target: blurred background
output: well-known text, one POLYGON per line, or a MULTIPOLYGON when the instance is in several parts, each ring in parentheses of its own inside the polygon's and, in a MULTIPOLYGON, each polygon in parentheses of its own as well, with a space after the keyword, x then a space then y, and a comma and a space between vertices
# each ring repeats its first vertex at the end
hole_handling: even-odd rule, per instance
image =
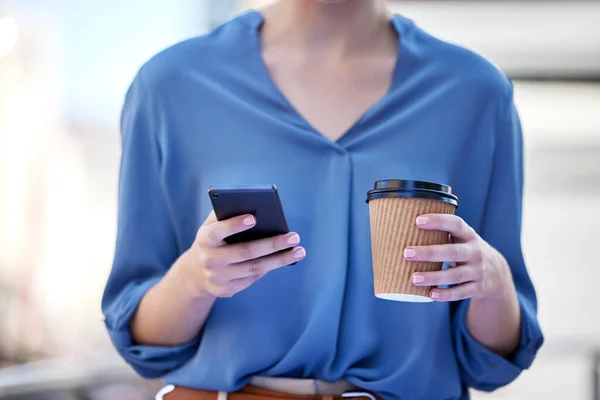
MULTIPOLYGON (((85 0, 0 0, 0 399, 150 399, 160 383, 138 379, 117 356, 104 331, 99 300, 111 265, 116 227, 116 197, 119 154, 118 120, 125 91, 140 66, 157 51, 188 37, 201 34, 249 7, 259 7, 269 1, 215 0, 85 0)), ((389 1, 391 10, 409 17, 434 34, 482 53, 506 72, 515 81, 517 105, 521 113, 526 143, 526 192, 524 210, 524 250, 539 297, 541 321, 547 341, 533 367, 510 386, 492 394, 474 393, 475 399, 599 399, 600 316, 597 285, 600 275, 596 237, 600 218, 600 1, 476 1, 389 1)))

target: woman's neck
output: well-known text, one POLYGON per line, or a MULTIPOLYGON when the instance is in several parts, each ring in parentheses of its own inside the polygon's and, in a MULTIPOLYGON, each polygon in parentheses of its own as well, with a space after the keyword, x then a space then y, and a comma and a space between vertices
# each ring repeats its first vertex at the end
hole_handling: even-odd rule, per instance
POLYGON ((370 54, 396 40, 395 34, 390 27, 388 14, 383 1, 377 0, 347 0, 323 2, 315 0, 281 0, 262 11, 266 21, 263 30, 263 40, 270 44, 291 47, 301 50, 308 50, 316 56, 343 58, 357 54, 370 54))

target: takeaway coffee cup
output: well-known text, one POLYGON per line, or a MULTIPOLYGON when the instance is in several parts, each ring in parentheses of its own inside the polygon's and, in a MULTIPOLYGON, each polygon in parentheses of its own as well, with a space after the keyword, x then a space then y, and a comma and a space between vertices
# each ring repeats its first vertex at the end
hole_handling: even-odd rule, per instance
POLYGON ((421 215, 434 213, 441 214, 453 214, 458 205, 458 198, 453 194, 450 186, 429 182, 406 180, 382 180, 376 182, 373 189, 367 193, 367 202, 369 206, 374 283, 374 292, 378 298, 390 300, 412 302, 426 302, 433 301, 428 297, 431 287, 416 287, 411 282, 412 273, 441 270, 443 263, 407 261, 403 255, 405 247, 444 244, 449 242, 449 233, 440 231, 423 230, 417 227, 416 218, 421 215))

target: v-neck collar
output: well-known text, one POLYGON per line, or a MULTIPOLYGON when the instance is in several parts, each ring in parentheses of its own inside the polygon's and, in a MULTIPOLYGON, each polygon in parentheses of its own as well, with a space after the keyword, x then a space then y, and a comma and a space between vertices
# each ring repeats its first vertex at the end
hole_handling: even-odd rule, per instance
POLYGON ((397 57, 392 76, 391 84, 386 94, 359 116, 341 135, 337 140, 333 141, 313 126, 279 88, 268 69, 262 55, 262 45, 260 35, 260 29, 264 21, 264 17, 258 10, 250 10, 240 17, 251 29, 251 55, 258 66, 261 80, 266 83, 289 114, 295 119, 295 123, 301 126, 314 135, 338 149, 342 149, 345 142, 349 140, 366 120, 378 110, 383 107, 396 88, 403 82, 410 64, 407 58, 408 52, 407 42, 408 38, 407 31, 414 22, 396 14, 392 15, 391 23, 399 38, 398 42, 397 57))

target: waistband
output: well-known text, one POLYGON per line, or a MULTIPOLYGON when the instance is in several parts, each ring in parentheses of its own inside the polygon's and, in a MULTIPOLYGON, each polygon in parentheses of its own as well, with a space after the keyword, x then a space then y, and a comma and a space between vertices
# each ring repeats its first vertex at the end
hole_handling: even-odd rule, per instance
POLYGON ((184 388, 167 385, 156 394, 156 400, 259 400, 263 399, 272 400, 341 400, 363 398, 367 400, 380 400, 377 396, 358 388, 346 381, 328 382, 318 380, 306 379, 255 377, 249 385, 236 392, 231 393, 184 388))
POLYGON ((292 394, 303 395, 340 395, 345 392, 359 389, 345 380, 341 380, 334 382, 328 382, 320 380, 308 379, 299 379, 279 377, 255 377, 251 380, 250 385, 260 388, 292 394))

